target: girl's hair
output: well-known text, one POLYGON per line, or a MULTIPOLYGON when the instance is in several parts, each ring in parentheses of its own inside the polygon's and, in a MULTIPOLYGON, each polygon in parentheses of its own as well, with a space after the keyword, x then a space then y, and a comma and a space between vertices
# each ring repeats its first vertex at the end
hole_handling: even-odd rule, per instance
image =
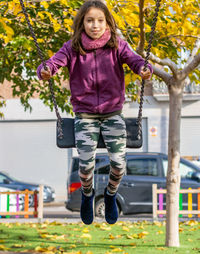
POLYGON ((100 9, 104 13, 106 20, 107 24, 110 28, 111 36, 110 40, 108 41, 106 45, 110 47, 116 48, 118 47, 117 38, 117 34, 116 29, 117 31, 117 26, 115 21, 113 17, 109 11, 106 5, 99 0, 89 0, 82 5, 77 14, 74 20, 72 28, 73 28, 74 32, 72 36, 72 48, 76 51, 80 53, 81 55, 85 55, 86 53, 81 43, 81 34, 84 30, 84 18, 91 7, 100 9))

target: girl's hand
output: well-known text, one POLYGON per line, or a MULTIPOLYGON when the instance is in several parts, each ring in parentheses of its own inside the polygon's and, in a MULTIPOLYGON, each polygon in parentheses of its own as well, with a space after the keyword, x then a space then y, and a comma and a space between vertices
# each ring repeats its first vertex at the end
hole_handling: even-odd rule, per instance
POLYGON ((49 80, 51 76, 50 68, 47 66, 47 70, 44 69, 44 67, 42 68, 40 73, 43 80, 49 80))
POLYGON ((144 66, 141 68, 140 75, 142 78, 142 79, 146 80, 150 80, 152 75, 149 69, 148 70, 148 66, 145 72, 144 70, 144 66))

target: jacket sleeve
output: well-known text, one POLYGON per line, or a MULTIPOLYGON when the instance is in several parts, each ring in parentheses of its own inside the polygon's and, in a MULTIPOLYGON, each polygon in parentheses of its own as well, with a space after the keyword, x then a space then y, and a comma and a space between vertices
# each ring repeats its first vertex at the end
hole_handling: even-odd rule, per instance
MULTIPOLYGON (((119 39, 119 49, 120 59, 122 64, 126 63, 134 73, 139 74, 140 74, 140 71, 145 62, 143 58, 140 56, 134 53, 131 49, 127 42, 126 42, 121 39, 119 39)), ((147 65, 151 72, 152 73, 153 73, 153 69, 151 65, 149 64, 147 65)))
MULTIPOLYGON (((51 74, 51 75, 55 75, 59 68, 65 66, 69 67, 70 61, 70 52, 69 43, 71 42, 67 41, 69 42, 64 43, 62 47, 58 52, 49 59, 46 61, 46 65, 50 68, 51 74)), ((41 74, 41 69, 43 68, 43 64, 40 64, 37 69, 37 75, 39 79, 42 79, 41 74)))

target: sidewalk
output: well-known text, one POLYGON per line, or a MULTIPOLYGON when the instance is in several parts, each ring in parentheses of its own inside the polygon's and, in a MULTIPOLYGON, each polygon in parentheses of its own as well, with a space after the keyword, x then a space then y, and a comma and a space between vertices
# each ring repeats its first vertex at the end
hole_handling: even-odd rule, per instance
MULTIPOLYGON (((43 219, 40 220, 31 216, 28 218, 22 218, 24 217, 18 218, 13 217, 11 218, 0 218, 0 223, 17 223, 15 222, 22 223, 44 223, 47 219, 51 224, 51 222, 70 223, 77 223, 81 222, 80 216, 80 212, 72 212, 66 209, 64 203, 64 202, 54 202, 50 203, 44 204, 43 215, 43 219)), ((165 221, 167 217, 158 217, 158 218, 154 220, 152 214, 135 214, 131 215, 120 215, 118 221, 128 221, 132 222, 145 221, 153 222, 154 221, 165 221)), ((186 217, 179 218, 179 221, 183 221, 192 220, 200 221, 200 218, 196 217, 189 218, 187 217, 186 217)), ((102 222, 106 222, 104 218, 95 217, 94 222, 100 223, 102 222)))

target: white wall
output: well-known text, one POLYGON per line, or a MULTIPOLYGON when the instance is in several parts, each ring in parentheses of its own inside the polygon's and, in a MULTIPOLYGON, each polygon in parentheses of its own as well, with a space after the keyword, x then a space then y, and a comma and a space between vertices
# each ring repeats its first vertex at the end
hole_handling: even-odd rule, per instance
POLYGON ((41 101, 37 100, 32 100, 31 103, 33 109, 32 113, 24 111, 18 100, 7 100, 7 106, 4 110, 5 119, 0 121, 0 171, 6 171, 12 176, 21 180, 36 183, 41 183, 49 185, 56 189, 56 200, 58 201, 66 199, 66 186, 67 172, 71 158, 71 149, 59 149, 56 145, 56 121, 54 112, 50 112, 48 108, 43 105, 41 101))

